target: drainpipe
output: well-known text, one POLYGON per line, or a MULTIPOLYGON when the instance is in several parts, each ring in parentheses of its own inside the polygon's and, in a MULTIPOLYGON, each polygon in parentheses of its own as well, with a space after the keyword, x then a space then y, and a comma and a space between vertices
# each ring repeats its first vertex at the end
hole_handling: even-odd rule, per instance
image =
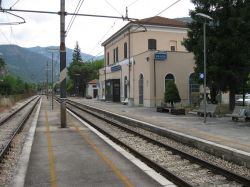
POLYGON ((131 59, 130 46, 131 41, 130 30, 130 26, 128 29, 128 51, 129 65, 129 71, 128 78, 129 82, 128 87, 128 96, 129 100, 128 98, 130 105, 131 103, 130 104, 131 101, 130 95, 131 87, 131 64, 130 57, 131 59))
POLYGON ((105 45, 104 52, 105 61, 104 68, 104 101, 106 101, 106 70, 107 62, 106 51, 106 47, 105 45))

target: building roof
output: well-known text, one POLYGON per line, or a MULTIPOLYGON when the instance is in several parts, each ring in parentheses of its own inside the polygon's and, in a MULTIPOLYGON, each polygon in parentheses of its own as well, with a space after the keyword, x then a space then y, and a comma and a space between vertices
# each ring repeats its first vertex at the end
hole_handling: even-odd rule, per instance
POLYGON ((97 84, 98 80, 96 79, 89 81, 88 84, 97 84))
POLYGON ((187 24, 181 21, 179 21, 175 19, 171 19, 163 17, 157 16, 153 17, 152 17, 139 20, 134 22, 135 23, 148 25, 152 25, 167 26, 178 27, 182 27, 186 28, 187 26, 187 24))
POLYGON ((133 21, 130 22, 123 27, 110 37, 105 41, 102 44, 102 46, 104 46, 115 38, 120 35, 130 27, 134 25, 139 25, 150 26, 168 27, 183 28, 187 28, 187 24, 185 22, 179 21, 175 19, 171 19, 163 17, 157 16, 153 17, 152 17, 139 20, 133 21))

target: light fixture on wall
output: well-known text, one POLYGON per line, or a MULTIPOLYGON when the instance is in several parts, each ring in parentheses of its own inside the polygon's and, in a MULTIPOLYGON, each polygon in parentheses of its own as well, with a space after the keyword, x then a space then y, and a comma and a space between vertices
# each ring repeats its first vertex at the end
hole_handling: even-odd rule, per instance
POLYGON ((146 57, 146 60, 149 61, 149 57, 146 57))

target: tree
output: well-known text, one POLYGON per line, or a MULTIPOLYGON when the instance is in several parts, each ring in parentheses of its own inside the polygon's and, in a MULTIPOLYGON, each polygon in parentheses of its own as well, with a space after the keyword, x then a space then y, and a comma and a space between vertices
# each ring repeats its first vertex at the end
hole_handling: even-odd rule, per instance
POLYGON ((0 79, 5 73, 5 67, 6 65, 4 59, 0 58, 0 79))
POLYGON ((167 103, 171 103, 171 104, 172 109, 174 107, 174 103, 178 102, 182 101, 181 100, 176 84, 175 85, 174 81, 167 81, 166 83, 165 94, 164 101, 167 103))
POLYGON ((5 67, 6 64, 5 63, 4 59, 0 58, 0 70, 5 67))
POLYGON ((68 69, 68 73, 69 77, 72 82, 67 86, 69 86, 68 89, 71 93, 74 92, 80 95, 85 96, 85 92, 87 83, 91 80, 98 78, 98 72, 101 67, 103 67, 104 62, 103 58, 102 60, 98 60, 92 63, 82 63, 81 52, 78 42, 76 42, 76 47, 75 45, 74 51, 72 57, 72 62, 69 66, 68 69))
POLYGON ((72 63, 79 63, 83 62, 82 59, 81 54, 81 50, 79 46, 78 42, 76 42, 76 45, 73 52, 72 57, 72 63))
POLYGON ((196 66, 195 69, 195 73, 197 77, 199 73, 203 72, 204 67, 203 58, 203 27, 204 19, 196 16, 196 13, 203 13, 213 17, 213 22, 208 23, 206 28, 207 32, 206 34, 207 46, 207 84, 211 91, 213 96, 212 101, 215 100, 216 93, 220 90, 223 91, 229 91, 230 98, 230 109, 233 110, 235 103, 235 93, 239 91, 239 86, 245 85, 250 71, 250 54, 249 50, 250 44, 250 1, 238 0, 221 1, 213 0, 209 1, 203 0, 192 0, 195 6, 195 10, 189 13, 194 21, 188 25, 189 29, 188 33, 188 37, 183 43, 187 50, 194 53, 196 66))

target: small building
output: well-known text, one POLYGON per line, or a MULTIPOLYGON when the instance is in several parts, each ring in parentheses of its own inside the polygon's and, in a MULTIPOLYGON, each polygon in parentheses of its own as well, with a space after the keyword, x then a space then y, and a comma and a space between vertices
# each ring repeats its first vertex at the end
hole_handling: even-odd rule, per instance
POLYGON ((99 97, 105 97, 107 101, 122 102, 127 98, 130 105, 153 107, 160 105, 164 100, 165 85, 167 81, 171 80, 175 81, 181 97, 181 103, 186 104, 190 104, 196 94, 199 98, 199 85, 194 82, 194 57, 192 53, 187 52, 185 48, 182 44, 183 39, 187 37, 187 26, 185 23, 172 19, 157 16, 136 21, 131 21, 105 41, 103 43, 105 54, 105 67, 99 70, 99 85, 100 83, 99 97))
POLYGON ((86 97, 91 96, 92 98, 96 98, 98 95, 98 88, 97 86, 98 80, 94 79, 96 80, 92 80, 88 82, 86 89, 86 97))

